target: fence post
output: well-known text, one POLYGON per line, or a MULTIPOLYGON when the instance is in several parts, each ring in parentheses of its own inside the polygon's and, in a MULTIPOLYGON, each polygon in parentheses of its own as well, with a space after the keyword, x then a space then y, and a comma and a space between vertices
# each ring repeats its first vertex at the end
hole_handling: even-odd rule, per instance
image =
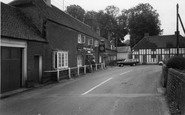
POLYGON ((59 69, 57 69, 57 82, 59 82, 59 69))
POLYGON ((97 63, 96 65, 96 72, 97 70, 97 63))
POLYGON ((86 74, 86 65, 84 65, 84 74, 86 74))
POLYGON ((71 79, 71 68, 68 68, 68 71, 69 79, 71 79))
POLYGON ((93 72, 92 64, 91 66, 90 64, 91 72, 93 72))
POLYGON ((79 67, 78 66, 77 71, 78 77, 80 73, 80 72, 79 68, 81 67, 79 67))

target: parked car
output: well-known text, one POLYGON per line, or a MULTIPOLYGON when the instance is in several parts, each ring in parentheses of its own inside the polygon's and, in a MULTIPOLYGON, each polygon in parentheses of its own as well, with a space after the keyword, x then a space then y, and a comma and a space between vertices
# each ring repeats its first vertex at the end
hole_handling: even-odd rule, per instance
POLYGON ((140 62, 138 61, 137 61, 134 59, 125 59, 123 60, 117 60, 117 64, 118 66, 122 66, 127 65, 134 66, 140 62))
POLYGON ((157 64, 162 65, 164 64, 164 61, 160 60, 162 61, 158 61, 160 62, 157 64))

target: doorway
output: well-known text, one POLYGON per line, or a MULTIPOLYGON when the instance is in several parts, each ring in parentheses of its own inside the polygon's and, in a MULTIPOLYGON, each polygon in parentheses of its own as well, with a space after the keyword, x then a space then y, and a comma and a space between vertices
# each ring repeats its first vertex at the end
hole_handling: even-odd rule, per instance
POLYGON ((21 88, 22 80, 22 57, 21 57, 22 55, 21 48, 5 47, 1 47, 1 62, 2 60, 1 67, 1 93, 3 93, 14 90, 21 88))

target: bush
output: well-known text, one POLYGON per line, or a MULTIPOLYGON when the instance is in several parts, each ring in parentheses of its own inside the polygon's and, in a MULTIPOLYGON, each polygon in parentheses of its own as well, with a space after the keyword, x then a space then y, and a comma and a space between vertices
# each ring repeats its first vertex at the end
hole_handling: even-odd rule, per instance
POLYGON ((167 61, 166 65, 168 68, 172 68, 181 70, 185 70, 185 58, 183 57, 173 56, 175 57, 172 57, 167 61))

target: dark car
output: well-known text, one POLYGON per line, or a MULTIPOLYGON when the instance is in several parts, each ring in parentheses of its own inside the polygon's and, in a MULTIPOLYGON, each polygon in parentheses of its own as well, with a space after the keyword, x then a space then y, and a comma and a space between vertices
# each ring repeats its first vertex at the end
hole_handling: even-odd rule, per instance
POLYGON ((117 60, 117 64, 118 66, 122 66, 127 65, 134 66, 138 63, 140 62, 134 59, 125 59, 123 60, 117 60))

